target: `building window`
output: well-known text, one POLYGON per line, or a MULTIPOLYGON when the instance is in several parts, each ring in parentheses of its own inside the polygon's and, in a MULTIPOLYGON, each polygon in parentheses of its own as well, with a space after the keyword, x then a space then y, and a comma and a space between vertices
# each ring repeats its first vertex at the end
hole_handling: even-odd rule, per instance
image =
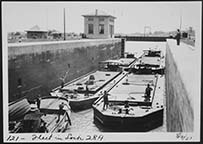
POLYGON ((99 21, 104 21, 104 18, 99 18, 99 21))
POLYGON ((94 21, 94 19, 92 18, 88 18, 88 21, 94 21))
POLYGON ((93 34, 93 24, 88 24, 88 34, 93 34))
POLYGON ((99 24, 99 34, 104 34, 104 24, 99 24))
POLYGON ((110 19, 110 22, 114 22, 114 19, 110 19))

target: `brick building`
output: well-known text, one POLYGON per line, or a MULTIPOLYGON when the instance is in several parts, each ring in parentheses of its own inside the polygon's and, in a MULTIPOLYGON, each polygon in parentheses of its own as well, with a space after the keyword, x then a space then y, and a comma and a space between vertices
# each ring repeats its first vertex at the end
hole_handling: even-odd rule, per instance
POLYGON ((103 39, 104 38, 113 38, 114 36, 114 21, 116 17, 113 16, 105 13, 106 12, 100 11, 96 9, 95 13, 88 14, 84 15, 82 15, 84 18, 84 34, 85 34, 87 38, 95 38, 95 39, 99 38, 103 39))

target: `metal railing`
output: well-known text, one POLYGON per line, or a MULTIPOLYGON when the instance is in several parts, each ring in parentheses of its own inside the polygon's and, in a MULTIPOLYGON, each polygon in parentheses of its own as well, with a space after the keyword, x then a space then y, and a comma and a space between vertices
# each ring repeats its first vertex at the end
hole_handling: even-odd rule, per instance
MULTIPOLYGON (((76 79, 70 81, 64 84, 64 86, 66 86, 76 81, 89 75, 97 71, 98 70, 94 70, 86 74, 76 78, 76 79)), ((51 90, 52 92, 57 90, 60 89, 61 86, 59 86, 51 90)))
MULTIPOLYGON (((113 90, 113 87, 115 87, 127 74, 128 73, 125 74, 112 86, 105 91, 109 92, 112 88, 113 90)), ((98 104, 98 103, 104 96, 104 94, 96 100, 93 104, 94 105, 98 104)))

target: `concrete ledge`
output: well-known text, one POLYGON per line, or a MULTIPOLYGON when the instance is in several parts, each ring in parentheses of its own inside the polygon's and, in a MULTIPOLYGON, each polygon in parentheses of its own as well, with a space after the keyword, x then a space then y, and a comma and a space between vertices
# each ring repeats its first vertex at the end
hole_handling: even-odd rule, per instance
POLYGON ((40 53, 43 51, 65 49, 69 48, 68 49, 71 51, 75 48, 92 46, 96 46, 104 44, 112 44, 121 42, 121 39, 115 38, 111 38, 113 39, 84 39, 78 40, 62 41, 58 41, 40 42, 20 43, 12 43, 8 44, 8 54, 9 56, 25 54, 34 53, 40 53))
POLYGON ((198 84, 198 79, 200 79, 201 75, 200 67, 201 67, 200 55, 196 49, 195 51, 195 47, 188 45, 184 43, 180 43, 180 46, 177 46, 175 40, 169 40, 168 38, 167 43, 168 45, 172 54, 174 60, 175 60, 177 67, 178 71, 179 71, 184 84, 186 88, 188 93, 188 97, 192 105, 194 105, 194 96, 197 95, 198 87, 200 87, 199 82, 198 84))
POLYGON ((176 41, 174 40, 167 40, 166 61, 166 84, 167 106, 167 127, 168 131, 173 132, 192 132, 194 129, 194 101, 199 98, 198 93, 200 86, 200 82, 199 80, 201 75, 200 70, 200 63, 199 58, 200 54, 198 52, 195 48, 183 43, 182 43, 178 46, 176 45, 176 41))

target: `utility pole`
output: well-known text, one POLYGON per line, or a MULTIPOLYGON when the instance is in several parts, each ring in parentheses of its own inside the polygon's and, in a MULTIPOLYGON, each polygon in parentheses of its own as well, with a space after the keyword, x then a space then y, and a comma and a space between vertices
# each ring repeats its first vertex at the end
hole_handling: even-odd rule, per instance
POLYGON ((46 7, 46 28, 48 31, 48 9, 46 7))
POLYGON ((182 22, 182 13, 180 16, 180 28, 179 28, 181 32, 182 22))
POLYGON ((64 9, 64 40, 66 40, 66 36, 65 29, 65 7, 64 9))
POLYGON ((182 24, 182 9, 180 9, 179 14, 179 21, 180 19, 179 24, 179 29, 181 32, 182 24))

